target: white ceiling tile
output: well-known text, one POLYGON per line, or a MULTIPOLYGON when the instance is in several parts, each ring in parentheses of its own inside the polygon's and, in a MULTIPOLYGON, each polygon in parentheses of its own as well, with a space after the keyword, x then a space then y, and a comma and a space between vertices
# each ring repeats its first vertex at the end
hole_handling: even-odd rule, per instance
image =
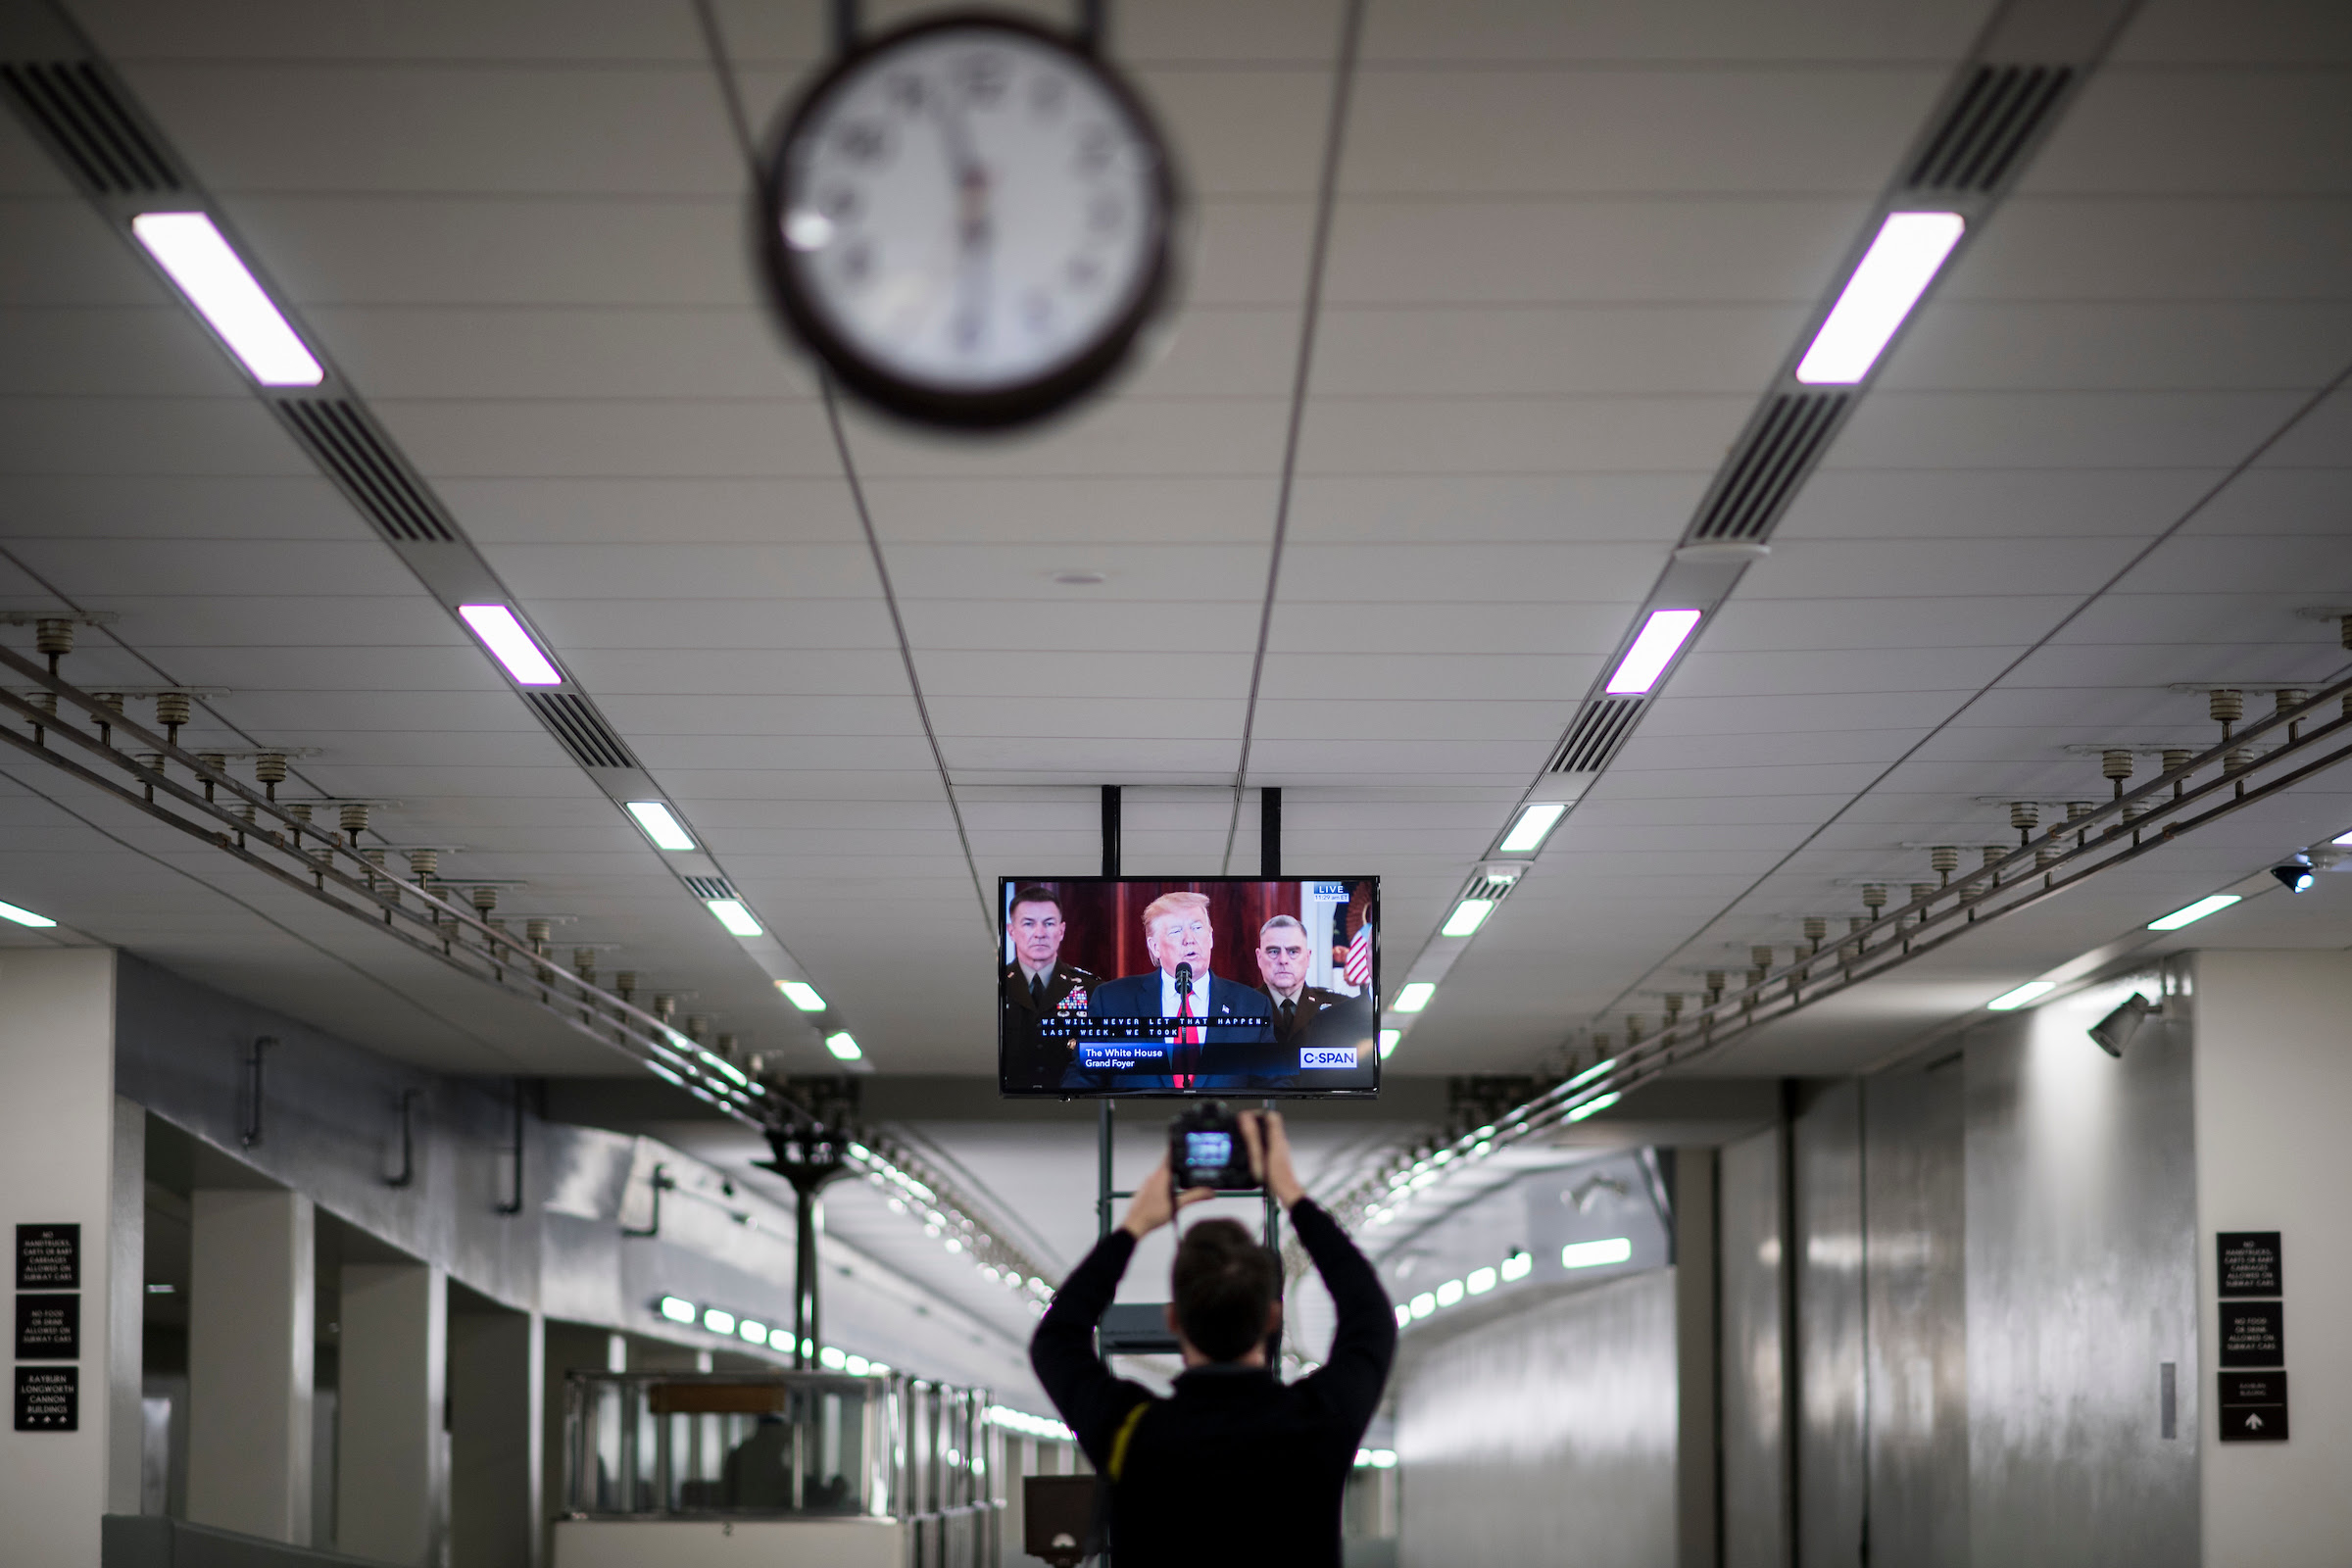
POLYGON ((1385 473, 1540 474, 1572 471, 1712 471, 1753 408, 1752 398, 1732 396, 1392 399, 1342 398, 1325 395, 1310 400, 1298 465, 1309 474, 1385 473))
POLYGON ((1891 8, 1859 0, 1823 0, 1760 8, 1734 0, 1677 0, 1664 4, 1566 7, 1527 6, 1508 0, 1460 0, 1448 5, 1384 5, 1370 10, 1363 48, 1367 61, 1403 67, 1459 61, 1584 64, 1595 61, 1794 61, 1816 68, 1824 61, 1848 61, 1875 68, 1888 61, 1947 62, 1967 50, 1991 8, 1984 0, 1949 0, 1891 8))
POLYGON ((2352 154, 2352 127, 2341 108, 2352 89, 2352 69, 2228 70, 2120 67, 2091 75, 2056 133, 2022 173, 2021 186, 2036 194, 2177 193, 2198 195, 2221 189, 2245 194, 2344 194, 2343 173, 2352 154))
POLYGON ((1475 195, 1660 192, 1712 195, 1762 190, 1873 194, 1886 181, 1887 148, 1913 136, 1947 79, 1943 68, 1880 65, 1871 70, 1561 69, 1542 68, 1364 73, 1354 91, 1342 187, 1349 194, 1475 195), (1622 127, 1638 122, 1657 127, 1654 135, 1627 136, 1622 127))
POLYGON ((2191 392, 1978 393, 1882 392, 1861 403, 1825 461, 1825 468, 2054 467, 2059 468, 2159 466, 2223 469, 2241 460, 2308 399, 2310 389, 2228 394, 2191 392))
POLYGON ((1809 307, 1827 287, 1870 208, 1858 197, 1798 194, 1773 198, 1730 195, 1711 200, 1646 198, 1416 201, 1352 197, 1336 206, 1325 296, 1333 305, 1651 304, 1664 302, 1809 307))
POLYGON ((1805 318, 1797 307, 1659 304, 1401 309, 1355 306, 1326 313, 1315 345, 1313 390, 1321 396, 1494 397, 1707 392, 1750 397, 1778 366, 1805 318))
POLYGON ((144 62, 125 66, 131 86, 181 151, 224 194, 312 191, 516 197, 524 194, 732 196, 742 186, 743 169, 707 66, 699 61, 567 64, 559 68, 478 60, 459 65, 311 62, 144 62))

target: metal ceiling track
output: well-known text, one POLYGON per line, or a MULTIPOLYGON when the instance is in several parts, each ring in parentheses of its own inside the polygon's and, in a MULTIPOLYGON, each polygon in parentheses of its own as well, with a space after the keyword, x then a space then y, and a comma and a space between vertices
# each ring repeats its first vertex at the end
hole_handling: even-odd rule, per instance
MULTIPOLYGON (((0 688, 0 706, 27 726, 0 725, 0 741, 136 811, 214 848, 278 884, 383 933, 412 950, 536 1007, 574 1032, 623 1055, 764 1137, 821 1127, 816 1118, 632 1003, 554 963, 549 956, 454 900, 431 878, 402 879, 359 850, 355 836, 329 830, 239 780, 5 646, 0 646, 0 666, 56 702, 52 712, 21 691, 0 688)), ((933 1171, 864 1129, 853 1128, 852 1162, 870 1182, 916 1198, 916 1217, 955 1231, 980 1266, 1050 1283, 1043 1269, 933 1171)))
POLYGON ((1530 1134, 1568 1121, 1582 1106, 1642 1087, 1672 1069, 1712 1054, 1753 1030, 1900 967, 2005 916, 2038 906, 2116 866, 2134 861, 2246 807, 2267 801, 2352 760, 2352 678, 2341 678, 2297 705, 2237 728, 2220 744, 2086 813, 2034 834, 2023 829, 2018 849, 1841 936, 1824 939, 1807 953, 1619 1053, 1602 1067, 1577 1075, 1442 1147, 1393 1164, 1350 1192, 1336 1210, 1347 1224, 1370 1217, 1393 1193, 1410 1191, 1414 1176, 1476 1158, 1530 1134), (2254 745, 2278 736, 2275 749, 2256 755, 2254 745))

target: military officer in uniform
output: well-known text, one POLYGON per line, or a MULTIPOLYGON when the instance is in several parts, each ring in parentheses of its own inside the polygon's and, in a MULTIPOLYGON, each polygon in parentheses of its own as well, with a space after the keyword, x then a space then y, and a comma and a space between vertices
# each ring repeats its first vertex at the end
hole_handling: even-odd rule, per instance
POLYGON ((1262 926, 1256 956, 1263 983, 1259 988, 1273 1004, 1277 1044, 1287 1048, 1306 1042, 1317 1015, 1354 1000, 1343 995, 1305 984, 1310 953, 1306 929, 1298 919, 1286 914, 1273 916, 1262 926))
POLYGON ((1088 994, 1098 982, 1094 974, 1058 960, 1067 929, 1056 893, 1034 885, 1017 889, 1006 922, 1006 933, 1015 956, 1002 970, 1001 989, 1004 1043, 1001 1087, 1007 1091, 1046 1090, 1058 1087, 1074 1056, 1070 1035, 1054 1032, 1051 1023, 1058 1014, 1085 1016, 1088 994))

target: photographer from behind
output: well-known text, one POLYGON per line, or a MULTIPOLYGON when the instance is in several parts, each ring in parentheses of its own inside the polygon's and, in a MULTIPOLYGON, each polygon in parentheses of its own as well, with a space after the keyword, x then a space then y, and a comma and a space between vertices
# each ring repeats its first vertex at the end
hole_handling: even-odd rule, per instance
POLYGON ((1141 1185, 1123 1220, 1067 1278, 1036 1332, 1030 1357, 1042 1384, 1110 1491, 1110 1544, 1116 1568, 1281 1565, 1285 1568, 1340 1568, 1343 1494, 1359 1443, 1380 1399, 1397 1341, 1393 1311, 1373 1267, 1337 1223, 1302 1193, 1280 1115, 1245 1111, 1239 1119, 1251 1169, 1285 1209, 1337 1305, 1337 1328, 1328 1359, 1316 1372, 1286 1386, 1268 1363, 1268 1346, 1281 1323, 1279 1259, 1233 1219, 1203 1219, 1180 1237, 1173 1267, 1169 1324, 1179 1337, 1185 1367, 1165 1399, 1111 1372, 1095 1351, 1093 1336, 1140 1239, 1172 1220, 1176 1209, 1214 1196, 1207 1187, 1177 1194, 1165 1160, 1141 1185))

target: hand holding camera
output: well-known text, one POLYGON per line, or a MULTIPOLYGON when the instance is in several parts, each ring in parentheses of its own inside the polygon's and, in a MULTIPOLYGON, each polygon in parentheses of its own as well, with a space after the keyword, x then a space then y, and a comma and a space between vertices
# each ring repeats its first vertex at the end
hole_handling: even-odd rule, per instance
POLYGON ((1171 1220, 1177 1209, 1223 1193, 1267 1190, 1287 1209, 1305 1194, 1295 1172, 1286 1129, 1279 1113, 1251 1111, 1232 1112, 1213 1100, 1185 1112, 1171 1123, 1169 1154, 1146 1179, 1132 1199, 1122 1226, 1138 1239, 1171 1220))

